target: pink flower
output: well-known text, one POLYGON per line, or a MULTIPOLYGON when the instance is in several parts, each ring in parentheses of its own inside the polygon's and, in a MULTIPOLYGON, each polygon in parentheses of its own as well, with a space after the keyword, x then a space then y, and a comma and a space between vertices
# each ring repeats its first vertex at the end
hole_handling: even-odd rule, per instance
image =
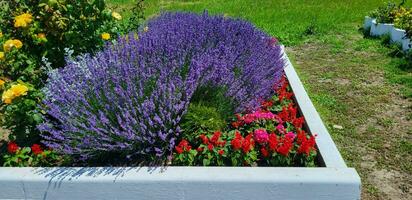
POLYGON ((284 133, 285 131, 285 129, 283 125, 281 124, 279 124, 276 128, 280 133, 284 133))
POLYGON ((255 121, 260 120, 272 120, 274 119, 279 120, 280 118, 276 115, 272 113, 269 111, 263 111, 259 110, 259 111, 254 112, 250 114, 246 114, 243 118, 243 121, 247 124, 249 124, 255 121))
POLYGON ((295 140, 296 134, 292 132, 288 132, 285 136, 287 138, 291 139, 293 142, 294 138, 295 140))
POLYGON ((266 143, 269 139, 269 135, 265 129, 258 129, 254 131, 254 137, 255 141, 259 143, 260 144, 266 143))

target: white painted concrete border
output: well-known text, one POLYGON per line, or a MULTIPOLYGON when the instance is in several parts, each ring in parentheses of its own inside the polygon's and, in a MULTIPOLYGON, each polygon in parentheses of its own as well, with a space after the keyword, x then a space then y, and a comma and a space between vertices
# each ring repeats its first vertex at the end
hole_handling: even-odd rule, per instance
POLYGON ((291 87, 295 95, 295 99, 300 108, 301 113, 305 117, 306 123, 309 129, 312 134, 317 134, 316 142, 319 150, 321 153, 322 158, 326 166, 329 167, 345 168, 346 165, 341 156, 331 137, 323 123, 320 117, 302 84, 293 66, 285 52, 284 56, 286 62, 285 71, 286 75, 289 81, 291 87))
POLYGON ((389 35, 391 39, 391 43, 397 43, 401 45, 403 51, 408 51, 412 48, 411 39, 406 37, 406 32, 405 30, 394 27, 394 24, 385 24, 377 23, 375 19, 368 16, 365 16, 363 28, 366 30, 370 29, 369 35, 376 37, 377 37, 389 34, 389 35))
POLYGON ((208 200, 251 200, 286 199, 347 200, 360 199, 361 182, 356 170, 352 168, 347 168, 338 151, 304 89, 288 57, 284 54, 287 64, 285 71, 302 112, 307 121, 309 130, 318 134, 317 143, 321 155, 326 167, 308 168, 254 167, 169 167, 165 169, 144 167, 138 168, 106 167, 66 168, 0 168, 0 199, 50 199, 54 200, 61 199, 73 200, 88 199, 106 199, 111 200, 116 199, 181 200, 185 199, 208 200))

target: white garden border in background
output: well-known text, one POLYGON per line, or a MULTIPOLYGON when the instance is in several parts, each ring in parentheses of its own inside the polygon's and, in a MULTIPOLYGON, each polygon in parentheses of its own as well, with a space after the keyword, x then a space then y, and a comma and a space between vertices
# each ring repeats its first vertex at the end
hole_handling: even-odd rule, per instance
POLYGON ((368 16, 366 16, 364 20, 364 26, 363 26, 366 31, 370 30, 369 34, 372 36, 377 37, 383 36, 385 35, 389 35, 392 43, 397 43, 401 45, 403 51, 407 51, 412 48, 410 38, 406 38, 406 32, 405 30, 394 27, 394 24, 381 23, 377 23, 375 19, 368 16))
POLYGON ((90 199, 104 199, 179 200, 183 199, 210 200, 248 200, 253 199, 257 200, 280 199, 352 200, 360 199, 361 181, 355 169, 347 167, 333 141, 310 100, 288 57, 284 54, 286 63, 285 72, 295 95, 296 100, 300 108, 301 114, 305 117, 309 131, 317 134, 317 146, 319 150, 321 159, 325 167, 308 168, 286 167, 168 167, 164 168, 136 167, 123 168, 119 167, 99 167, 71 168, 67 167, 43 168, 0 168, 0 199, 65 199, 69 200, 90 199))

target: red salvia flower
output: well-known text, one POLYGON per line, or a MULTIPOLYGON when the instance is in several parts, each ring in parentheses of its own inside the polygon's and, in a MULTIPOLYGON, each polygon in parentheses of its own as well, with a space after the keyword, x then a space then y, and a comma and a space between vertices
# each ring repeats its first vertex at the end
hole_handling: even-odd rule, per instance
POLYGON ((9 142, 7 148, 8 152, 12 154, 16 153, 19 148, 19 146, 14 142, 9 142))
POLYGON ((241 126, 241 122, 240 121, 236 121, 231 123, 232 127, 236 129, 240 127, 241 126))
POLYGON ((214 147, 212 144, 208 144, 208 147, 209 151, 212 151, 214 147))
POLYGON ((199 152, 203 152, 204 149, 202 147, 198 147, 197 150, 199 152))
POLYGON ((283 138, 282 143, 277 149, 277 152, 282 155, 284 156, 288 156, 289 153, 293 146, 293 142, 289 139, 287 138, 283 138))
POLYGON ((40 145, 36 144, 33 144, 31 148, 32 151, 34 155, 42 154, 43 152, 43 151, 40 145))
POLYGON ((186 151, 190 151, 191 150, 191 146, 189 145, 188 141, 183 139, 184 140, 181 140, 179 144, 177 144, 179 145, 175 147, 176 152, 179 154, 180 154, 186 151))
POLYGON ((297 109, 298 108, 294 107, 293 103, 290 103, 288 107, 289 115, 289 120, 292 121, 296 118, 297 113, 297 109))
POLYGON ((217 145, 221 147, 225 146, 226 142, 227 141, 221 141, 220 143, 219 141, 217 145))
POLYGON ((235 150, 237 150, 241 148, 242 146, 242 139, 238 138, 234 138, 231 142, 232 148, 235 150))
POLYGON ((283 107, 282 110, 278 115, 282 120, 283 121, 289 121, 289 116, 288 109, 285 107, 283 107))
POLYGON ((224 150, 220 150, 219 149, 218 154, 222 156, 224 154, 224 150))
POLYGON ((202 133, 199 137, 201 138, 203 144, 205 144, 205 145, 209 144, 209 140, 208 137, 203 134, 202 133))
POLYGON ((264 157, 268 157, 269 156, 269 152, 265 149, 267 148, 262 147, 260 150, 260 151, 263 156, 264 157))
POLYGON ((262 104, 262 108, 264 109, 268 109, 268 108, 273 106, 273 101, 271 100, 266 100, 268 101, 264 101, 262 104))
POLYGON ((184 151, 182 147, 178 146, 176 146, 175 149, 178 154, 184 153, 182 152, 184 151))
POLYGON ((252 138, 253 136, 254 135, 250 134, 249 135, 245 137, 242 143, 242 149, 244 153, 248 153, 253 147, 254 146, 254 142, 252 138))
POLYGON ((300 130, 302 129, 297 129, 297 143, 300 144, 305 141, 307 140, 307 136, 305 132, 306 131, 300 130))
POLYGON ((278 143, 276 134, 273 133, 269 135, 269 149, 272 151, 276 151, 278 143))
POLYGON ((215 131, 212 137, 211 136, 210 142, 215 145, 219 144, 218 143, 219 138, 220 140, 221 132, 220 131, 216 131, 216 133, 215 131))
POLYGON ((309 155, 311 151, 315 149, 315 138, 316 137, 312 136, 308 139, 305 137, 301 143, 301 144, 298 149, 298 153, 305 154, 308 156, 309 155))
POLYGON ((302 127, 304 123, 304 117, 300 117, 295 119, 292 121, 292 125, 293 124, 295 128, 302 128, 302 127))
POLYGON ((248 153, 251 149, 251 144, 249 140, 244 140, 242 144, 242 149, 244 153, 248 153))
POLYGON ((242 142, 243 138, 241 134, 237 131, 235 133, 235 138, 231 141, 231 145, 234 150, 239 150, 242 146, 242 142))

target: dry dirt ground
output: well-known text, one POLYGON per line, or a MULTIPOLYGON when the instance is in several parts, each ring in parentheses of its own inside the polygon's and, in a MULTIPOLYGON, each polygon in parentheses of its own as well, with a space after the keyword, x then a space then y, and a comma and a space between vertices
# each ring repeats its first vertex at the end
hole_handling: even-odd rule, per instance
POLYGON ((366 39, 359 35, 353 35, 330 42, 314 41, 287 49, 308 92, 322 118, 348 165, 356 168, 362 179, 362 199, 381 199, 408 200, 412 199, 412 116, 412 98, 405 98, 400 91, 401 86, 389 83, 386 77, 388 72, 384 68, 390 65, 391 58, 385 55, 385 51, 378 50, 380 45, 364 45, 366 39))

